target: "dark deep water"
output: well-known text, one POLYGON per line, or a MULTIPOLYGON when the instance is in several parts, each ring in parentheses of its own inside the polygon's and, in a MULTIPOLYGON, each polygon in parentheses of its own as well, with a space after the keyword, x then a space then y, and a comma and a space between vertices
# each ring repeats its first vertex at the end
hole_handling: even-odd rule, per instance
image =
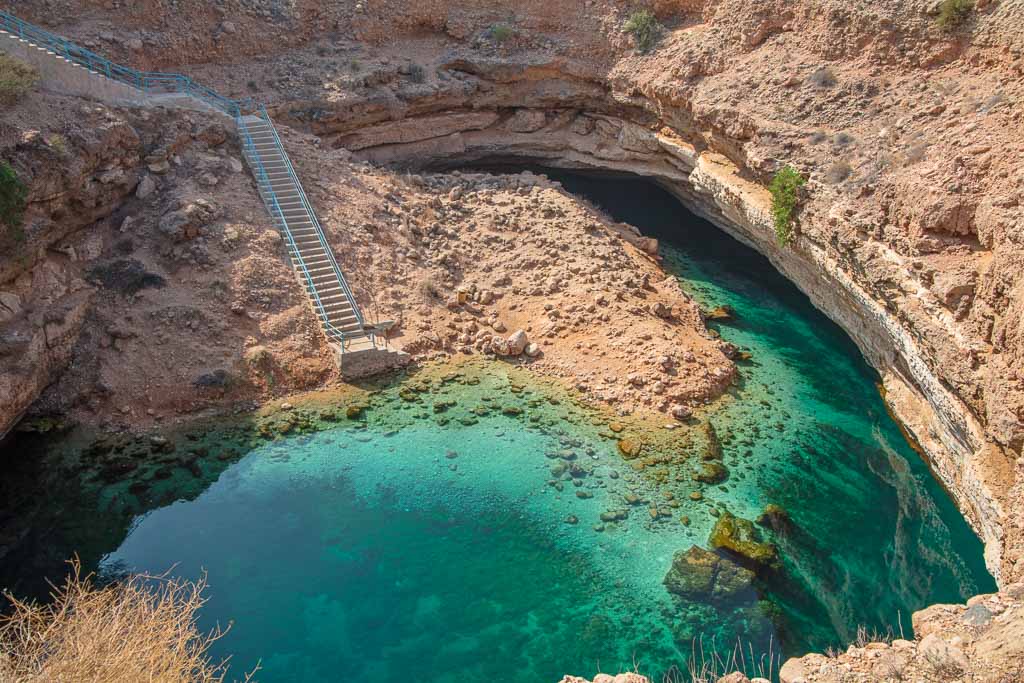
POLYGON ((753 354, 732 397, 708 414, 721 437, 729 478, 721 485, 692 482, 690 461, 661 481, 627 466, 592 414, 498 364, 483 364, 447 380, 410 380, 422 385, 414 397, 391 385, 370 399, 365 417, 334 421, 268 441, 251 437, 254 424, 240 424, 228 437, 176 436, 176 452, 136 454, 133 447, 66 451, 46 438, 23 436, 4 445, 0 491, 0 584, 23 594, 46 594, 40 575, 53 575, 72 551, 109 576, 128 569, 210 577, 203 627, 234 621, 233 630, 217 644, 217 655, 233 654, 235 676, 262 660, 261 681, 317 681, 348 677, 380 681, 557 681, 563 675, 634 669, 657 676, 674 665, 683 666, 695 637, 724 650, 738 636, 761 650, 780 642, 787 655, 847 644, 858 628, 910 630, 910 612, 936 602, 957 602, 995 587, 983 564, 981 544, 886 412, 872 372, 850 340, 760 256, 689 213, 660 188, 630 179, 559 176, 566 187, 661 240, 665 266, 705 308, 729 304, 737 316, 716 326, 723 337, 753 354), (762 532, 781 549, 782 565, 734 601, 673 599, 661 583, 676 551, 706 544, 717 514, 725 510, 753 520, 768 502, 784 507, 793 521, 786 532, 762 532), (650 519, 646 501, 665 501, 669 492, 680 505, 668 518, 650 519), (628 509, 627 518, 600 525, 602 511, 628 509), (646 502, 632 507, 622 501, 632 493, 646 502), (127 476, 119 475, 127 458, 136 462, 127 476))

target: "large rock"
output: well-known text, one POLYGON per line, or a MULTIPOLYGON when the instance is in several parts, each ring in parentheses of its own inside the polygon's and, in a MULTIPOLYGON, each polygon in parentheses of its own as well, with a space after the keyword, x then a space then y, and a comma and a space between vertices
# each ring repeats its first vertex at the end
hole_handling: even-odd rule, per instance
POLYGON ((694 480, 709 484, 718 484, 723 482, 729 477, 729 471, 724 465, 716 461, 702 462, 692 476, 694 480))
POLYGON ((136 189, 136 197, 140 199, 144 199, 152 194, 156 188, 156 183, 152 176, 146 175, 140 182, 136 189))
POLYGON ((517 356, 523 353, 529 343, 529 340, 525 331, 521 329, 517 329, 513 334, 509 336, 507 341, 509 349, 509 355, 517 356))
POLYGON ((745 564, 761 568, 776 567, 780 561, 777 547, 773 544, 762 541, 761 537, 753 522, 736 516, 726 511, 720 516, 713 529, 708 543, 714 548, 726 551, 736 557, 745 564))
POLYGON ((524 133, 534 132, 542 128, 546 125, 546 116, 543 110, 518 109, 515 113, 509 123, 509 127, 513 132, 524 133))
POLYGON ((201 234, 202 228, 221 216, 221 210, 213 203, 202 199, 198 199, 185 205, 179 209, 168 213, 161 217, 158 226, 159 231, 166 236, 176 241, 184 241, 193 239, 201 234))
POLYGON ((662 582, 670 592, 688 601, 702 601, 731 602, 747 597, 754 597, 752 583, 755 577, 754 573, 729 559, 694 545, 685 551, 680 551, 675 554, 672 565, 662 582))

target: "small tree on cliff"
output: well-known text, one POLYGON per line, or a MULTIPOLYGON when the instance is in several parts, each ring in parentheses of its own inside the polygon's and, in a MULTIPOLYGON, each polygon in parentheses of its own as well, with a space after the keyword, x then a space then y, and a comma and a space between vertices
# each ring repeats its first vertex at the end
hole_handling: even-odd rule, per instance
POLYGON ((769 187, 772 198, 772 213, 777 241, 780 246, 785 246, 791 241, 793 213, 799 201, 798 191, 806 182, 797 170, 787 164, 774 175, 769 187))
POLYGON ((0 223, 6 228, 8 233, 14 236, 16 242, 20 241, 21 229, 27 197, 27 191, 25 186, 18 177, 14 169, 5 161, 0 161, 0 223))
POLYGON ((939 6, 939 12, 936 20, 939 26, 945 30, 950 31, 955 29, 964 23, 974 8, 974 4, 973 0, 943 0, 939 6))
POLYGON ((638 50, 643 53, 649 52, 656 44, 661 34, 662 26, 650 10, 645 9, 632 13, 624 26, 624 30, 632 35, 638 50))

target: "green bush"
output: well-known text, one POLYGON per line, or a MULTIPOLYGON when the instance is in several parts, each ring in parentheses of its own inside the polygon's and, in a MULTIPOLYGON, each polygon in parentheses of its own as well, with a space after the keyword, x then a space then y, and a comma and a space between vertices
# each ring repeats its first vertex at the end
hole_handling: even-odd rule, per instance
POLYGON ((0 161, 0 221, 12 231, 17 236, 23 236, 21 229, 27 197, 27 190, 12 167, 5 161, 0 161))
POLYGON ((39 75, 35 68, 21 61, 0 52, 0 104, 7 106, 13 105, 19 101, 30 91, 35 87, 39 80, 39 75))
POLYGON ((939 7, 939 12, 937 20, 938 25, 944 29, 948 30, 952 30, 959 26, 966 20, 970 13, 974 8, 974 0, 943 0, 939 7))
POLYGON ((624 30, 632 35, 639 51, 643 53, 649 52, 656 44, 662 31, 662 27, 652 12, 645 9, 633 13, 628 19, 624 26, 624 30))
POLYGON ((499 43, 503 43, 512 37, 515 31, 509 26, 505 24, 494 24, 489 29, 489 33, 492 39, 499 43))
POLYGON ((768 187, 772 197, 772 213, 777 241, 780 246, 787 246, 791 239, 793 213, 799 201, 797 192, 806 182, 796 169, 787 165, 777 172, 768 187))

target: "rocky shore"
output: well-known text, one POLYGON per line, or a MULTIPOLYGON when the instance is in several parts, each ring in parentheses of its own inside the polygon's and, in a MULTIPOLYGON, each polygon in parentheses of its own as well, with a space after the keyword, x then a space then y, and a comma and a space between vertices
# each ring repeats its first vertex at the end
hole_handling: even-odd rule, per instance
MULTIPOLYGON (((14 165, 29 182, 26 254, 4 285, 4 327, 11 351, 3 355, 4 431, 34 403, 33 416, 67 416, 88 423, 142 423, 322 385, 338 372, 280 252, 280 236, 271 229, 227 131, 219 121, 203 115, 119 110, 89 104, 121 137, 123 144, 72 135, 57 122, 35 139, 68 138, 67 155, 98 154, 70 185, 76 192, 47 193, 56 181, 34 171, 53 150, 45 142, 15 147, 14 165), (84 197, 95 206, 89 231, 62 221, 84 197)), ((470 353, 521 361, 625 412, 656 409, 686 418, 696 407, 720 394, 734 378, 734 349, 714 339, 704 328, 701 311, 657 265, 656 243, 582 205, 553 184, 535 175, 402 175, 350 161, 344 152, 320 149, 308 135, 284 134, 300 170, 315 178, 315 169, 333 169, 308 186, 331 236, 340 244, 339 257, 372 319, 393 320, 392 341, 418 359, 470 353)), ((40 93, 22 106, 26 122, 44 107, 64 107, 62 98, 40 93)))

